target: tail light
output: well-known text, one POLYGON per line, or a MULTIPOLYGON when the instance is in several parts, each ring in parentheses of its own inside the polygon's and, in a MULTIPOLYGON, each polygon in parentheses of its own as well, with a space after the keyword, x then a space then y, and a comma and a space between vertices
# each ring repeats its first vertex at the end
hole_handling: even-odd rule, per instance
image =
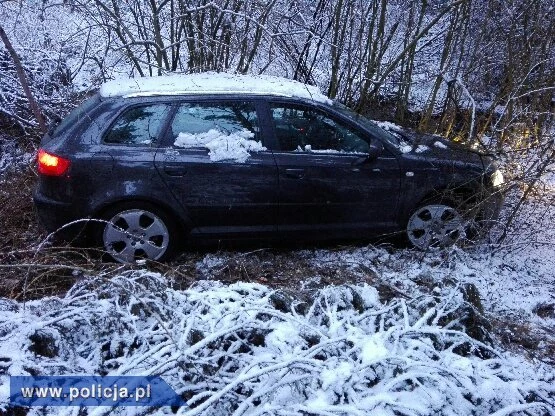
POLYGON ((70 165, 70 160, 49 153, 42 149, 40 149, 37 156, 38 164, 38 173, 49 176, 60 176, 64 175, 67 171, 70 165))

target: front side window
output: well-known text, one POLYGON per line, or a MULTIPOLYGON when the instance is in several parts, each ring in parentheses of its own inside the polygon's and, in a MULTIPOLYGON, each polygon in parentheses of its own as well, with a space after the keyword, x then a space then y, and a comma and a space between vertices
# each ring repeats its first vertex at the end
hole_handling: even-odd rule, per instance
POLYGON ((359 133, 339 121, 333 119, 321 111, 298 105, 283 105, 277 104, 271 106, 272 115, 275 127, 276 135, 282 151, 333 153, 369 153, 369 144, 359 133))
POLYGON ((171 133, 174 147, 183 148, 205 148, 209 150, 209 156, 212 161, 233 160, 243 163, 253 152, 265 150, 260 141, 257 113, 252 103, 244 102, 236 103, 219 103, 215 104, 203 103, 185 103, 180 106, 171 125, 171 133))
POLYGON ((150 146, 156 143, 161 129, 168 112, 168 105, 164 104, 154 104, 152 105, 134 107, 125 111, 116 121, 104 138, 105 143, 136 146, 150 146))

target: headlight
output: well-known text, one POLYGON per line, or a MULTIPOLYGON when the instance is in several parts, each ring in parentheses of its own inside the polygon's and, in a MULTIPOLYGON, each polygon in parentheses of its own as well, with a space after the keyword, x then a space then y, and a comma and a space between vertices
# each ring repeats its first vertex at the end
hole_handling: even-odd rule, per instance
POLYGON ((495 170, 491 176, 491 182, 494 188, 495 187, 500 187, 504 182, 504 178, 502 172, 498 169, 496 170, 495 170))

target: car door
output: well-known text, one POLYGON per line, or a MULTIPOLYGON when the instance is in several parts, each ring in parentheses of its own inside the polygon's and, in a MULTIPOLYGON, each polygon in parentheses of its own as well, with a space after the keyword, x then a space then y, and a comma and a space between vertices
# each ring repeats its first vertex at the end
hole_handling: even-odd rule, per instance
POLYGON ((192 234, 214 235, 232 237, 237 234, 252 233, 254 237, 262 237, 276 232, 278 194, 277 169, 272 152, 264 148, 256 101, 244 100, 221 99, 217 100, 180 102, 175 109, 175 114, 167 132, 165 144, 160 147, 155 159, 157 169, 170 191, 187 212, 193 227, 192 234))
POLYGON ((118 115, 104 134, 100 143, 91 148, 93 155, 90 162, 89 175, 94 186, 83 183, 83 187, 89 187, 93 193, 92 198, 98 201, 119 201, 123 199, 134 199, 163 200, 167 197, 167 193, 161 186, 161 181, 154 167, 154 160, 161 133, 171 113, 171 105, 163 102, 135 103, 127 107, 118 115))
POLYGON ((279 172, 279 231, 287 233, 295 233, 306 238, 313 233, 331 236, 367 236, 369 232, 387 231, 395 228, 400 186, 400 171, 396 157, 366 132, 355 127, 334 114, 302 104, 273 102, 270 107, 277 149, 274 153, 279 172), (381 149, 379 155, 369 153, 376 153, 376 147, 381 149))

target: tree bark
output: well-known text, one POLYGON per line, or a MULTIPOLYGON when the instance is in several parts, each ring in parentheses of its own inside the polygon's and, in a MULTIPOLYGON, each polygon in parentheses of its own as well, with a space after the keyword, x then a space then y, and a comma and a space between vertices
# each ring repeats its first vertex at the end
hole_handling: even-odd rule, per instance
POLYGON ((0 36, 14 63, 16 71, 24 92, 29 102, 29 105, 39 125, 39 127, 42 133, 46 133, 47 129, 45 121, 39 106, 32 93, 29 85, 27 79, 24 69, 17 53, 13 47, 9 39, 2 26, 0 24, 0 36))

